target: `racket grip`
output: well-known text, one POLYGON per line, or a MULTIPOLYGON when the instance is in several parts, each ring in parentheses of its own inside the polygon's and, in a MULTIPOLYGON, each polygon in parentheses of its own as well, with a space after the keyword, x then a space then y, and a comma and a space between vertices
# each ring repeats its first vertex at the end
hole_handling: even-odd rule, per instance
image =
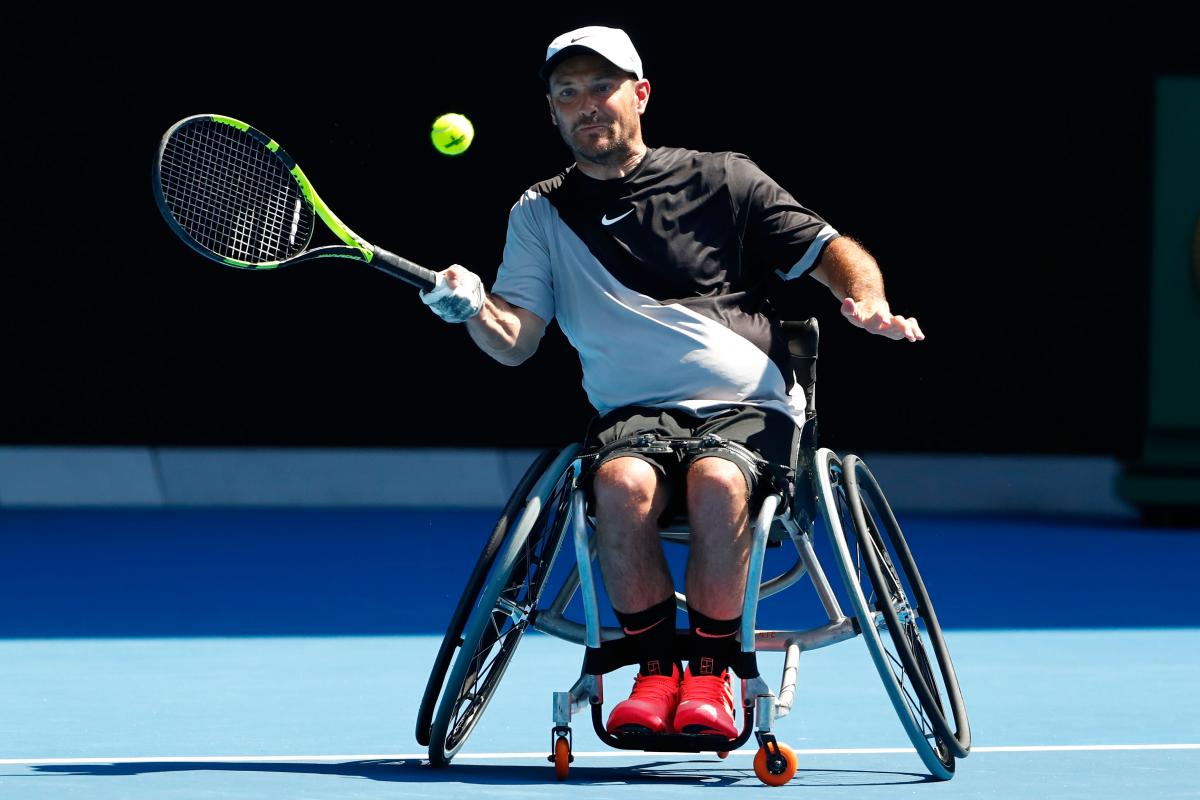
POLYGON ((402 257, 376 246, 370 265, 391 276, 399 279, 427 292, 434 289, 436 282, 436 273, 402 257))

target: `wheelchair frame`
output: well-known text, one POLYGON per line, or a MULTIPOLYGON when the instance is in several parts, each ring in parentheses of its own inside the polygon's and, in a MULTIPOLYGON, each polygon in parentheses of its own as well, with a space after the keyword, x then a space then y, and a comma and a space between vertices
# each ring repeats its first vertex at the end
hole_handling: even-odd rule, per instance
MULTIPOLYGON (((796 753, 773 736, 774 722, 789 713, 795 698, 800 654, 862 635, 894 708, 917 753, 935 779, 952 779, 956 760, 970 754, 970 729, 958 681, 931 601, 900 528, 876 479, 859 458, 816 447, 814 396, 817 321, 790 324, 789 346, 810 403, 792 486, 776 484, 760 505, 753 527, 736 674, 741 678, 743 728, 736 740, 714 735, 672 734, 609 734, 602 725, 603 674, 637 661, 619 628, 602 628, 594 572, 594 525, 587 515, 581 479, 600 452, 583 453, 578 444, 541 453, 529 467, 504 508, 468 582, 434 664, 417 718, 417 740, 429 748, 431 765, 447 766, 466 740, 493 695, 524 631, 529 627, 587 648, 581 676, 569 690, 553 692, 551 761, 559 780, 567 777, 572 756, 571 718, 590 706, 594 732, 609 746, 650 751, 716 752, 723 756, 755 736, 759 745, 754 770, 765 783, 778 786, 795 775, 796 753), (755 623, 759 601, 799 582, 807 575, 829 619, 814 628, 798 630, 757 630, 755 623), (853 614, 844 613, 811 541, 818 516, 824 521, 853 614), (783 573, 764 581, 762 574, 767 546, 787 538, 796 546, 797 560, 783 573), (576 563, 548 605, 539 605, 549 575, 568 534, 576 563), (785 653, 779 693, 774 694, 757 670, 756 652, 785 653), (566 608, 578 591, 582 595, 583 623, 566 618, 566 608)), ((668 439, 646 435, 636 443, 650 453, 676 448, 740 447, 720 439, 668 439)), ((685 541, 685 533, 670 527, 662 533, 665 540, 685 541)), ((685 608, 686 597, 676 592, 677 606, 685 608)))

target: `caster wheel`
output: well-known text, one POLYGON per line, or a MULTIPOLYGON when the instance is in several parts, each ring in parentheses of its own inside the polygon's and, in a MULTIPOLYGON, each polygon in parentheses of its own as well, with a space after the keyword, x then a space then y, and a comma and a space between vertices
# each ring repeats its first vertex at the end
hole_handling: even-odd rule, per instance
POLYGON ((569 766, 571 759, 570 745, 567 738, 561 736, 556 739, 554 747, 554 760, 555 776, 557 780, 562 781, 568 778, 569 766))
POLYGON ((786 745, 776 742, 769 746, 777 748, 777 754, 784 760, 781 766, 777 760, 775 764, 769 763, 768 745, 759 748, 754 760, 754 769, 756 774, 763 783, 770 786, 783 786, 795 775, 798 766, 797 757, 794 750, 786 745))

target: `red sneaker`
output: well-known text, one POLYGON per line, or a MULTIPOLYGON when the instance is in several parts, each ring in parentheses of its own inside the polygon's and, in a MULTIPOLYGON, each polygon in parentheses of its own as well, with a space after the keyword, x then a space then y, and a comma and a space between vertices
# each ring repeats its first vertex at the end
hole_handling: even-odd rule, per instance
POLYGON ((672 731, 672 722, 679 699, 680 687, 680 670, 673 664, 671 676, 637 674, 632 692, 629 698, 617 704, 612 710, 606 728, 609 733, 668 733, 672 731))
POLYGON ((692 734, 718 734, 734 740, 739 734, 734 719, 734 701, 730 675, 727 670, 716 676, 693 676, 690 666, 684 671, 681 689, 681 698, 676 711, 674 722, 677 732, 692 734))

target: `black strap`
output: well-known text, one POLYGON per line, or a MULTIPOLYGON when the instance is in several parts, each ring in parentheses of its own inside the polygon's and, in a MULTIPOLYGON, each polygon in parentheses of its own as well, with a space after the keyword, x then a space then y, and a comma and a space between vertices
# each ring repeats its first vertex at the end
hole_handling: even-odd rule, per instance
POLYGON ((645 454, 661 454, 675 452, 689 454, 717 448, 729 449, 750 464, 769 480, 770 486, 765 488, 782 493, 784 500, 780 511, 789 504, 794 494, 795 471, 791 465, 774 464, 740 443, 712 434, 701 437, 665 437, 652 433, 645 433, 617 440, 582 456, 581 482, 585 483, 591 480, 594 472, 610 453, 617 451, 633 452, 645 454))
MULTIPOLYGON (((630 636, 616 639, 602 642, 599 648, 586 648, 583 670, 586 674, 597 675, 607 674, 622 667, 639 663, 639 655, 630 636)), ((731 662, 730 666, 741 679, 751 679, 759 676, 755 651, 747 653, 739 651, 737 655, 731 662)), ((684 637, 690 634, 685 630, 678 630, 677 636, 684 637)))

